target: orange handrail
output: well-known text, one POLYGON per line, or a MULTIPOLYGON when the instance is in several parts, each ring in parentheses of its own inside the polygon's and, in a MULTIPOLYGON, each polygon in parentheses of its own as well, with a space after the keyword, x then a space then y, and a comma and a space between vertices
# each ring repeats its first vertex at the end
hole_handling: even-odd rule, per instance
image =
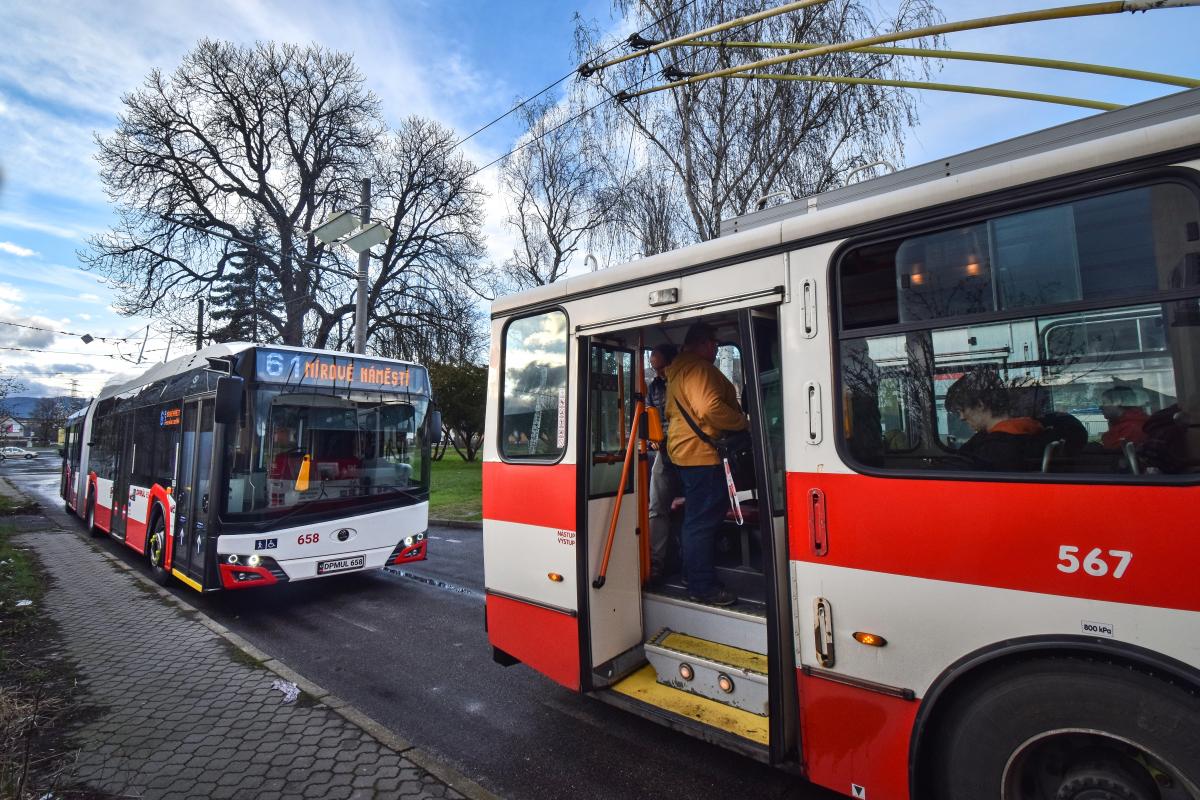
POLYGON ((599 573, 592 585, 597 589, 602 588, 606 581, 606 575, 614 542, 617 523, 624 495, 624 488, 628 479, 631 465, 639 438, 637 434, 639 421, 644 409, 644 403, 640 398, 635 405, 631 431, 626 448, 626 454, 617 493, 599 573))

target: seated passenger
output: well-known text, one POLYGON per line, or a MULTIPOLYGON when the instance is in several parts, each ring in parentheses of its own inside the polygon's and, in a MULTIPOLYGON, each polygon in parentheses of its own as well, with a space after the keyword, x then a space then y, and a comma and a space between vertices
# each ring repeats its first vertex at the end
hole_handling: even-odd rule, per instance
POLYGON ((1146 437, 1144 426, 1149 418, 1138 398, 1137 392, 1129 386, 1117 385, 1105 391, 1101 398, 1101 412, 1108 421, 1109 429, 1101 436, 1101 446, 1107 450, 1119 450, 1125 441, 1140 446, 1146 437))
POLYGON ((985 368, 978 368, 968 373, 949 387, 945 401, 946 410, 957 414, 976 433, 956 451, 979 469, 1002 471, 1021 471, 1035 468, 1040 464, 1041 454, 1047 438, 1044 426, 1032 417, 1011 417, 1009 390, 996 370, 985 368))

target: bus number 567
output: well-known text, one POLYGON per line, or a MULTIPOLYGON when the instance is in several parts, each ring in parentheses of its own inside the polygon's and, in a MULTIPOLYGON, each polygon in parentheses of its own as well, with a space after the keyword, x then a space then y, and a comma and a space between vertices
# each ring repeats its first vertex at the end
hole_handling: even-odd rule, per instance
MULTIPOLYGON (((1077 555, 1079 548, 1075 546, 1063 545, 1059 547, 1059 563, 1056 568, 1063 573, 1071 574, 1079 571, 1081 567, 1087 574, 1096 577, 1102 577, 1110 572, 1110 562, 1104 558, 1104 551, 1100 548, 1094 548, 1083 557, 1082 562, 1077 555)), ((1120 550, 1109 550, 1106 555, 1117 560, 1115 567, 1111 571, 1112 577, 1117 580, 1122 577, 1132 559, 1132 552, 1120 550)))

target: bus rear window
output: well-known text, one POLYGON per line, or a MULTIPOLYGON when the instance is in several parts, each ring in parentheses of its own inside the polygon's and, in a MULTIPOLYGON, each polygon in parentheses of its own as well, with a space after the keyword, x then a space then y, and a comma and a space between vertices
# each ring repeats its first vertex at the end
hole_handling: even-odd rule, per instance
POLYGON ((514 320, 505 329, 502 359, 504 373, 501 403, 500 450, 504 459, 554 461, 561 457, 567 446, 567 318, 560 310, 514 320))

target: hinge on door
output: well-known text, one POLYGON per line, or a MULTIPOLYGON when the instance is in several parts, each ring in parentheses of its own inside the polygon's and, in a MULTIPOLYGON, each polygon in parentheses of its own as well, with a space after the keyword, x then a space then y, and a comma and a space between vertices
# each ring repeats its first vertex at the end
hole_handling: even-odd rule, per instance
POLYGON ((833 667, 835 662, 833 623, 831 605, 825 598, 817 597, 814 602, 814 633, 816 658, 820 666, 827 669, 833 667))
POLYGON ((814 488, 808 492, 808 516, 811 548, 814 555, 823 557, 828 551, 828 533, 825 497, 822 489, 814 488))

